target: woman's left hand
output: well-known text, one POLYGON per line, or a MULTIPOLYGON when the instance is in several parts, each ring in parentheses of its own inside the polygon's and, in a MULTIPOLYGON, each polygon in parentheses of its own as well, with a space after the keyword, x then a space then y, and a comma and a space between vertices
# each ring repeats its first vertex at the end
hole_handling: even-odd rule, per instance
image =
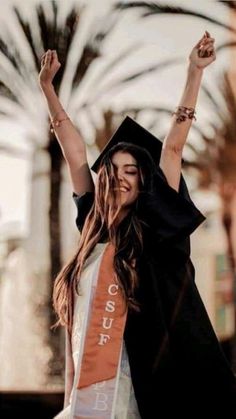
POLYGON ((215 39, 211 37, 210 33, 206 31, 205 32, 203 36, 193 49, 189 57, 190 64, 194 65, 195 66, 200 69, 203 69, 212 63, 216 59, 216 55, 214 45, 215 39))

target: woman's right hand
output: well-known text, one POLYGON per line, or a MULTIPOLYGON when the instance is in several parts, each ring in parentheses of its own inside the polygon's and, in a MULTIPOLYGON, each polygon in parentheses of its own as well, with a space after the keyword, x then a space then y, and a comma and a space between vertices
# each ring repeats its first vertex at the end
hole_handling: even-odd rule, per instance
POLYGON ((57 54, 56 50, 52 50, 48 49, 43 55, 41 59, 41 69, 39 75, 39 82, 41 86, 41 87, 52 84, 52 82, 56 74, 61 66, 60 62, 58 60, 57 54))

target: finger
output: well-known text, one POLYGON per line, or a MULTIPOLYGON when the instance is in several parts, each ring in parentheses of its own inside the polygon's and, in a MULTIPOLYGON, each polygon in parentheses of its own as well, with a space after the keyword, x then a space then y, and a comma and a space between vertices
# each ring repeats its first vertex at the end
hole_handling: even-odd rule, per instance
POLYGON ((215 50, 214 49, 213 45, 209 45, 209 46, 204 48, 204 50, 209 51, 210 50, 211 51, 215 50))
POLYGON ((210 49, 211 50, 215 49, 214 46, 214 44, 212 43, 207 43, 209 44, 204 45, 199 48, 200 49, 205 51, 210 49))
POLYGON ((41 57, 41 63, 43 61, 44 63, 46 56, 47 52, 44 52, 41 57))
POLYGON ((52 53, 52 58, 54 59, 58 59, 56 50, 53 50, 52 53))
POLYGON ((204 58, 209 57, 214 55, 215 53, 214 49, 208 48, 210 49, 204 49, 200 51, 198 55, 200 56, 198 57, 204 58))
POLYGON ((205 51, 203 58, 209 58, 211 57, 214 61, 216 58, 216 56, 215 51, 211 50, 207 50, 209 51, 205 51))
POLYGON ((195 46, 195 47, 199 47, 204 41, 205 43, 205 41, 207 38, 206 31, 205 31, 202 37, 195 46))
POLYGON ((212 48, 213 50, 214 46, 214 43, 213 42, 209 42, 205 44, 203 44, 198 48, 201 49, 205 49, 212 48))
POLYGON ((52 57, 52 61, 53 65, 54 65, 58 68, 62 67, 61 66, 61 62, 60 64, 58 57, 57 58, 57 53, 55 50, 51 53, 53 54, 52 57))
POLYGON ((207 45, 211 43, 213 44, 215 41, 215 39, 213 38, 205 38, 207 39, 202 42, 203 45, 207 45))
POLYGON ((208 52, 208 56, 211 57, 215 56, 215 51, 213 50, 209 50, 208 52))
POLYGON ((199 40, 195 46, 195 48, 198 48, 201 44, 203 41, 205 37, 205 33, 200 40, 199 40))
POLYGON ((45 52, 40 58, 40 61, 44 60, 45 56, 45 52))
POLYGON ((209 42, 205 44, 202 44, 198 49, 198 51, 206 51, 204 50, 211 48, 209 49, 214 49, 214 42, 209 42))
POLYGON ((48 50, 45 57, 45 66, 50 67, 51 59, 51 52, 52 51, 48 50))
POLYGON ((207 39, 205 40, 204 40, 198 48, 207 47, 210 45, 213 45, 215 41, 216 40, 211 39, 207 39))
POLYGON ((208 47, 210 44, 213 48, 215 40, 214 38, 205 38, 201 44, 198 48, 198 49, 208 47))
POLYGON ((208 51, 204 48, 200 48, 198 51, 198 55, 201 59, 202 58, 208 57, 208 51))
POLYGON ((204 52, 201 48, 199 51, 198 49, 198 56, 201 58, 205 57, 204 56, 204 52))
POLYGON ((51 52, 51 51, 52 50, 48 49, 45 51, 44 52, 41 57, 41 58, 45 56, 47 56, 45 55, 51 52))
POLYGON ((45 63, 45 59, 46 53, 45 53, 41 56, 40 60, 40 64, 42 68, 43 67, 45 63))
POLYGON ((50 56, 51 56, 49 52, 47 52, 44 58, 45 62, 48 62, 50 60, 50 56))
POLYGON ((207 57, 207 58, 212 56, 213 55, 213 51, 211 50, 207 51, 205 51, 204 54, 204 58, 207 57))
POLYGON ((213 38, 205 38, 205 40, 203 42, 204 44, 213 43, 215 42, 215 39, 213 38))

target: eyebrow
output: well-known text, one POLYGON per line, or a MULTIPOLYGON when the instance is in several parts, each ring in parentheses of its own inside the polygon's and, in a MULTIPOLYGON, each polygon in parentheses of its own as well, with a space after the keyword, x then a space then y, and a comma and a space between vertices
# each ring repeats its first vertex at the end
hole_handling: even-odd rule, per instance
MULTIPOLYGON (((125 164, 122 166, 126 167, 131 166, 138 168, 138 165, 136 164, 125 164)), ((111 163, 116 167, 117 169, 117 165, 115 163, 111 163)))

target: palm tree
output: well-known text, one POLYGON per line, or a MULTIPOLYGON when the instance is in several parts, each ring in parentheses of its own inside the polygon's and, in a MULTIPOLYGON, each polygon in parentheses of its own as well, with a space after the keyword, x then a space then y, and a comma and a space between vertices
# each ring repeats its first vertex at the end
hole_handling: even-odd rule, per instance
MULTIPOLYGON (((203 129, 194 127, 197 132, 198 137, 203 141, 204 148, 200 150, 190 142, 186 145, 191 151, 193 158, 191 161, 185 159, 184 164, 184 168, 189 171, 197 173, 198 185, 199 188, 209 189, 213 188, 217 190, 222 203, 222 222, 227 238, 227 254, 232 274, 236 282, 236 244, 233 237, 234 233, 232 229, 236 222, 235 218, 236 186, 236 161, 235 124, 236 108, 234 94, 226 73, 223 77, 220 91, 223 98, 224 104, 219 104, 209 89, 203 85, 202 90, 209 101, 215 115, 214 119, 218 123, 209 123, 212 133, 210 136, 205 134, 203 129)), ((137 10, 140 12, 141 22, 149 17, 162 14, 175 16, 182 15, 204 20, 227 30, 234 34, 236 31, 235 27, 228 25, 223 22, 191 9, 165 4, 159 2, 137 1, 118 1, 115 6, 116 9, 120 9, 124 11, 137 10)), ((104 144, 103 136, 108 132, 111 134, 117 127, 115 122, 118 116, 111 110, 104 113, 104 128, 99 130, 98 129, 96 142, 104 144)), ((144 108, 154 113, 154 119, 149 128, 156 128, 160 114, 171 115, 171 109, 162 109, 151 106, 144 108)), ((236 371, 236 336, 233 336, 229 344, 231 348, 228 351, 228 341, 225 345, 228 357, 236 371)), ((236 48, 236 41, 227 41, 217 47, 217 54, 227 48, 236 48)), ((138 118, 143 109, 133 108, 125 109, 123 113, 138 118)), ((235 2, 227 1, 218 1, 223 5, 234 11, 236 10, 235 2)), ((236 312, 236 284, 234 287, 234 294, 235 314, 236 312)), ((166 65, 179 64, 178 57, 175 63, 168 63, 166 65)), ((159 138, 165 137, 160 134, 159 138)), ((142 72, 138 77, 143 76, 142 72)))
MULTIPOLYGON (((50 314, 49 319, 49 326, 55 321, 54 313, 51 307, 51 296, 53 281, 62 264, 61 258, 60 215, 59 203, 61 191, 61 180, 62 156, 61 151, 55 138, 48 128, 48 121, 37 82, 40 55, 47 49, 56 49, 61 63, 61 68, 55 79, 55 88, 58 93, 63 96, 72 117, 77 115, 81 111, 85 111, 90 124, 89 105, 101 97, 104 91, 126 85, 129 81, 137 80, 148 73, 164 69, 168 65, 178 64, 179 59, 173 59, 147 67, 140 71, 119 79, 114 83, 106 83, 106 75, 120 62, 128 57, 139 45, 132 45, 125 49, 102 68, 91 85, 94 94, 84 100, 78 100, 81 84, 89 75, 89 71, 92 66, 102 55, 102 47, 117 22, 121 12, 130 7, 152 8, 152 13, 175 13, 195 16, 229 29, 234 30, 221 22, 214 20, 209 17, 194 13, 188 10, 143 2, 121 2, 112 7, 99 25, 94 21, 87 32, 87 38, 81 40, 77 37, 82 25, 83 10, 72 6, 60 22, 60 3, 53 1, 35 6, 34 20, 30 21, 24 17, 18 8, 13 9, 18 30, 24 40, 24 47, 29 53, 30 57, 28 61, 23 57, 24 52, 15 47, 14 33, 8 31, 5 37, 0 37, 0 52, 4 59, 0 65, 0 113, 3 118, 14 118, 17 114, 18 122, 27 124, 28 133, 27 138, 34 152, 35 159, 43 152, 49 158, 48 173, 39 171, 36 176, 48 176, 50 193, 48 213, 49 217, 48 225, 49 235, 49 266, 45 276, 50 279, 45 307, 50 314), (75 49, 75 41, 77 53, 75 66, 69 65, 71 54, 75 49), (97 87, 97 81, 103 82, 102 90, 97 87), (38 126, 39 119, 42 123, 39 131, 38 126)), ((53 351, 53 355, 50 369, 52 375, 61 377, 61 373, 63 364, 60 346, 60 331, 52 331, 49 340, 53 351)), ((112 131, 111 118, 110 128, 96 139, 98 147, 104 144, 112 131)), ((166 112, 159 108, 158 112, 166 112)))
MULTIPOLYGON (((48 329, 56 321, 51 300, 53 280, 62 266, 62 255, 60 231, 60 220, 61 172, 63 160, 62 154, 54 135, 49 129, 49 121, 38 83, 38 73, 40 69, 40 58, 47 49, 57 49, 59 59, 61 63, 61 68, 54 81, 55 90, 63 96, 71 116, 75 120, 80 111, 87 113, 87 120, 90 116, 89 111, 88 100, 78 102, 79 93, 81 84, 88 75, 93 63, 102 56, 102 47, 118 20, 119 10, 109 10, 98 26, 95 18, 87 32, 85 40, 78 39, 78 34, 81 30, 83 10, 72 6, 60 22, 60 4, 55 1, 43 3, 35 7, 33 16, 30 22, 17 7, 12 8, 14 20, 17 24, 16 31, 11 31, 6 21, 5 35, 0 37, 0 115, 2 120, 10 120, 12 124, 26 126, 26 142, 32 152, 33 160, 31 216, 31 232, 26 247, 29 254, 33 252, 33 257, 28 259, 36 280, 40 285, 37 292, 44 293, 44 298, 37 309, 37 313, 45 317, 49 312, 48 323, 48 329), (78 51, 74 65, 69 64, 71 55, 75 49, 78 51), (18 35, 24 41, 18 49, 18 35), (29 59, 24 58, 26 49, 29 53, 29 59)), ((51 361, 49 367, 49 377, 56 382, 61 380, 63 367, 63 355, 61 330, 51 330, 48 339, 48 343, 52 350, 51 361)), ((101 69, 97 76, 100 84, 116 64, 129 57, 131 52, 140 46, 133 44, 120 53, 101 69)), ((165 67, 166 63, 175 63, 174 59, 143 69, 143 73, 136 73, 118 82, 125 83, 142 75, 165 67)), ((18 148, 2 145, 0 149, 2 153, 14 154, 21 158, 25 158, 25 151, 18 148)), ((97 96, 101 96, 102 92, 97 90, 97 96)), ((91 86, 96 96, 96 87, 91 86)))
MULTIPOLYGON (((92 22, 85 40, 80 41, 76 38, 81 27, 82 10, 74 6, 65 14, 63 20, 59 20, 60 5, 55 1, 40 4, 34 8, 35 13, 31 21, 24 17, 20 9, 14 7, 13 12, 17 27, 17 31, 12 32, 7 28, 6 34, 0 38, 0 51, 2 58, 0 66, 0 114, 2 119, 8 119, 22 124, 27 125, 27 140, 33 150, 33 155, 37 160, 43 152, 49 160, 48 173, 42 172, 40 163, 39 173, 34 173, 34 180, 41 176, 48 177, 49 183, 48 231, 49 235, 49 262, 48 270, 42 274, 48 279, 49 288, 46 292, 47 296, 45 303, 40 309, 43 313, 49 312, 48 327, 55 323, 55 315, 52 309, 51 297, 54 278, 62 266, 61 256, 60 215, 59 203, 61 191, 61 182, 62 154, 54 135, 49 129, 48 118, 38 85, 38 73, 40 69, 40 58, 47 49, 56 49, 61 63, 61 68, 54 81, 54 86, 58 93, 63 86, 63 82, 68 82, 68 72, 71 79, 67 93, 69 105, 73 94, 78 94, 80 85, 86 76, 94 61, 101 56, 101 48, 105 39, 113 28, 117 19, 116 12, 110 11, 108 16, 104 17, 104 21, 99 27, 96 22, 92 22), (77 56, 72 76, 69 71, 71 67, 69 64, 70 54, 77 39, 77 56), (18 51, 14 37, 18 30, 23 40, 22 49, 18 51), (26 48, 30 53, 30 59, 28 63, 24 56, 26 48)), ((63 359, 61 349, 61 332, 58 328, 57 331, 51 330, 49 338, 50 345, 53 350, 49 374, 57 379, 62 377, 63 359)), ((47 243, 41 242, 41 237, 37 237, 41 247, 47 247, 47 243)), ((10 147, 2 146, 2 152, 10 152, 10 147)), ((36 240, 31 241, 31 247, 37 246, 36 240)), ((44 189, 48 187, 45 183, 44 189)), ((44 265, 48 264, 44 261, 44 265)))
MULTIPOLYGON (((232 231, 232 227, 236 225, 236 142, 235 138, 236 126, 236 102, 234 97, 226 73, 222 85, 222 94, 225 99, 225 112, 223 113, 223 104, 219 105, 216 112, 221 124, 212 124, 212 131, 211 135, 206 135, 203 131, 194 124, 191 131, 191 135, 196 134, 203 140, 204 147, 198 148, 191 141, 186 144, 186 148, 190 148, 192 156, 192 160, 185 158, 183 161, 183 169, 191 175, 197 180, 197 184, 196 188, 200 190, 214 190, 218 195, 222 203, 222 208, 221 217, 227 240, 227 255, 231 271, 234 278, 236 273, 236 252, 235 238, 232 231)), ((110 109, 104 112, 103 118, 104 124, 102 128, 97 129, 96 136, 96 143, 103 149, 107 138, 110 138, 119 125, 123 116, 128 115, 138 121, 141 117, 145 110, 153 115, 153 117, 146 128, 153 132, 157 132, 160 139, 164 138, 164 134, 158 124, 163 115, 171 116, 171 110, 166 108, 152 107, 143 108, 133 107, 124 109, 122 113, 116 113, 110 109)), ((221 342, 222 347, 234 370, 236 369, 235 361, 236 357, 234 341, 234 335, 230 338, 221 342)), ((234 303, 236 307, 236 295, 234 295, 234 303)))
POLYGON ((228 240, 228 251, 230 264, 233 272, 235 273, 236 261, 235 247, 232 242, 232 238, 229 227, 232 223, 234 216, 232 211, 231 204, 235 197, 236 173, 236 140, 235 136, 236 128, 236 102, 228 75, 224 72, 220 86, 220 89, 224 103, 217 104, 214 98, 210 96, 215 109, 215 119, 219 123, 211 123, 212 131, 211 135, 202 134, 202 139, 205 145, 204 150, 200 151, 196 149, 193 145, 191 147, 194 157, 192 161, 186 161, 186 166, 197 170, 199 187, 209 189, 213 187, 216 188, 223 204, 222 221, 226 231, 228 240))

